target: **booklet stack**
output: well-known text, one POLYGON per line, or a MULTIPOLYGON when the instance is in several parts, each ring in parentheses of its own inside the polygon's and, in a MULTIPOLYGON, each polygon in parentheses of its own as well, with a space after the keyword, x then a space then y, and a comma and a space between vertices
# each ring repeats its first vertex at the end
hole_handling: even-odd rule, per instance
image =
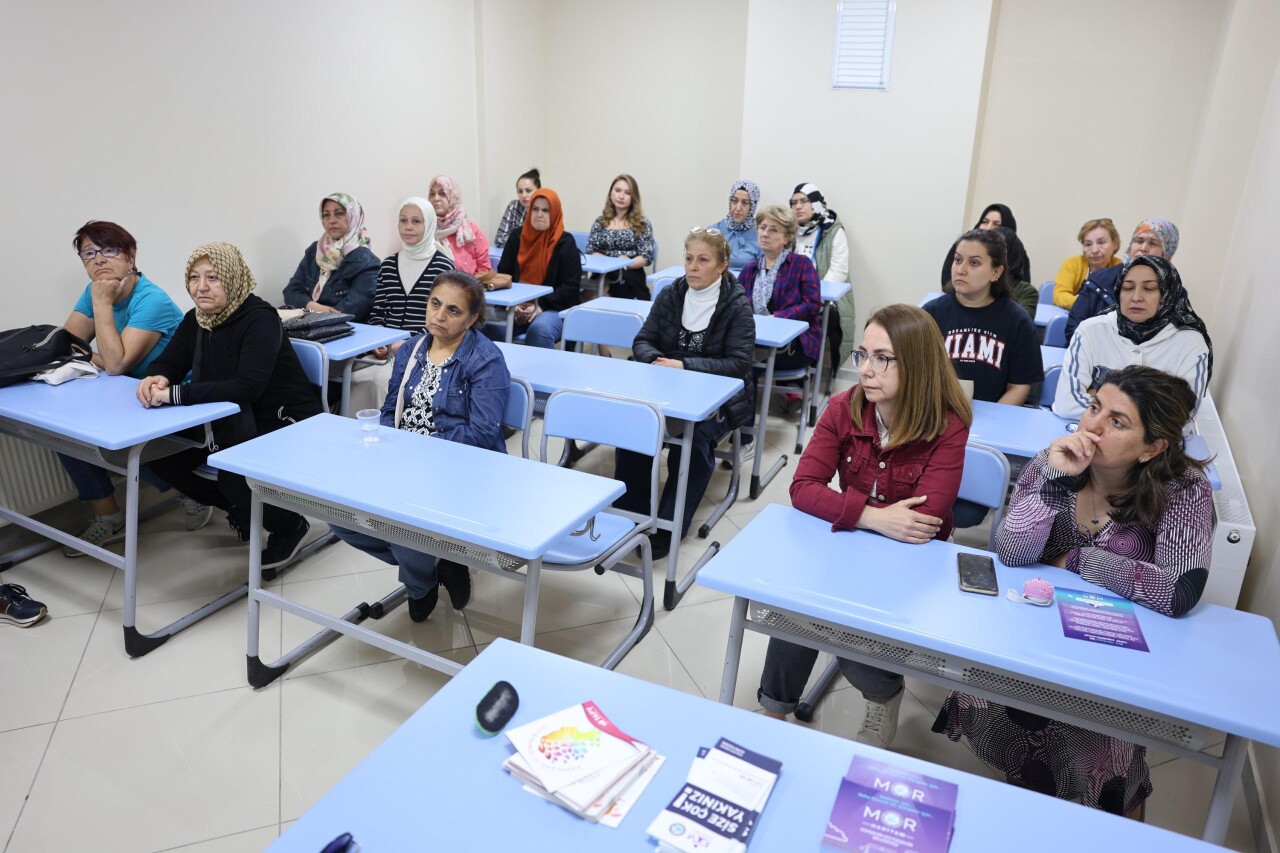
POLYGON ((658 841, 658 850, 670 853, 734 853, 744 850, 781 771, 781 762, 755 753, 722 738, 714 748, 701 748, 691 768, 686 782, 672 801, 648 827, 648 833, 658 841))
POLYGON ((587 701, 508 731, 507 737, 516 750, 502 766, 533 792, 592 822, 602 822, 615 827, 655 773, 662 760, 651 748, 619 730, 593 702, 587 701))
POLYGON ((840 786, 823 841, 825 845, 858 853, 903 853, 908 850, 926 853, 944 853, 948 850, 954 825, 957 788, 955 784, 856 755, 840 786))

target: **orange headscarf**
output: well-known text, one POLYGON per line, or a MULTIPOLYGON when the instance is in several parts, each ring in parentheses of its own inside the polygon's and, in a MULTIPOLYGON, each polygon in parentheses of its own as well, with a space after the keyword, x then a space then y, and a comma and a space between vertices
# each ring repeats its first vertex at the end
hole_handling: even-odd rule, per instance
POLYGON ((544 231, 537 231, 532 225, 532 211, 526 216, 520 235, 520 244, 518 252, 518 280, 525 283, 543 284, 548 265, 554 250, 564 232, 562 210, 558 195, 553 190, 542 188, 534 192, 530 202, 530 212, 534 203, 540 198, 545 198, 550 206, 550 227, 544 231))

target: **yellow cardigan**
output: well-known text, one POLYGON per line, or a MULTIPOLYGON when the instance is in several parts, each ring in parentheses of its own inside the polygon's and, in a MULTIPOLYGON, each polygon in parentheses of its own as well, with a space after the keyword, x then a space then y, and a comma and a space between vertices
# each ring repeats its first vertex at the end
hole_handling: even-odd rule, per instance
MULTIPOLYGON (((1054 304, 1065 309, 1072 308, 1079 290, 1089 273, 1089 268, 1083 254, 1077 254, 1065 260, 1062 264, 1054 280, 1053 300, 1054 304)), ((1115 266, 1122 263, 1120 258, 1113 256, 1107 266, 1115 266)))

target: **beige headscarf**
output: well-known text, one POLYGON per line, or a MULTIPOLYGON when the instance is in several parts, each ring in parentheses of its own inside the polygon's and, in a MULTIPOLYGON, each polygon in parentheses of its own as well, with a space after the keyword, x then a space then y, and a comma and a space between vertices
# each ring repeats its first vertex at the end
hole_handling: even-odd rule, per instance
POLYGON ((186 264, 184 281, 189 280, 192 267, 202 258, 208 258, 228 296, 227 304, 215 314, 204 313, 197 306, 195 313, 197 323, 206 330, 212 330, 229 318, 242 304, 250 293, 256 288, 256 282, 238 248, 231 244, 223 242, 203 244, 192 252, 186 264))

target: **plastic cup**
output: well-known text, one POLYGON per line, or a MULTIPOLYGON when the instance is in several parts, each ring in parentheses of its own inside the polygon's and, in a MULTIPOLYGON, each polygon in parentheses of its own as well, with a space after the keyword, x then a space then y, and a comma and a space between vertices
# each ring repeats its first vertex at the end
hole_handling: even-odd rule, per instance
POLYGON ((379 441, 380 415, 380 409, 365 409, 357 412, 356 416, 359 423, 362 437, 364 443, 373 443, 379 441))

